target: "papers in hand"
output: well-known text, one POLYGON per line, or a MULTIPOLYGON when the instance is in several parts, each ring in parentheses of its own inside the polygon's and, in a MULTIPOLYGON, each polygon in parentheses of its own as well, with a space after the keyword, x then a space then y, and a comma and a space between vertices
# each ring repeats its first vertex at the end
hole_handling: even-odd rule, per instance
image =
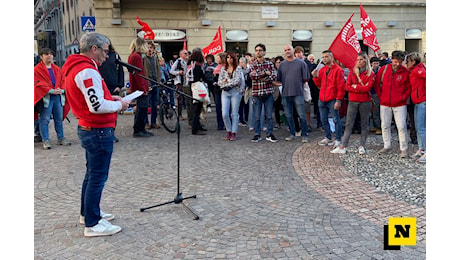
POLYGON ((142 95, 143 93, 143 91, 140 91, 138 90, 124 97, 123 98, 124 101, 128 101, 129 102, 142 95))

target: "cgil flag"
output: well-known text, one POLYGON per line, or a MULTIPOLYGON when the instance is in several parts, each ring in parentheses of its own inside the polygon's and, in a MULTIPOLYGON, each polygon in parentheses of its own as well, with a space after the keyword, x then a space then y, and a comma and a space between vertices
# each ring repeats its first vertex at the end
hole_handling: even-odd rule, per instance
POLYGON ((329 48, 330 51, 332 51, 334 58, 341 62, 344 66, 352 70, 355 64, 357 55, 361 50, 358 38, 355 31, 354 27, 351 21, 352 16, 353 17, 354 13, 353 13, 332 43, 329 48))
POLYGON ((221 31, 221 27, 219 26, 218 30, 215 35, 211 43, 206 47, 202 49, 203 55, 205 56, 209 54, 213 55, 218 53, 223 52, 223 48, 221 31))
POLYGON ((361 18, 360 22, 362 30, 363 39, 363 43, 369 47, 375 52, 379 50, 380 48, 376 38, 375 31, 376 33, 377 29, 372 21, 365 11, 361 4, 360 5, 360 14, 361 18))

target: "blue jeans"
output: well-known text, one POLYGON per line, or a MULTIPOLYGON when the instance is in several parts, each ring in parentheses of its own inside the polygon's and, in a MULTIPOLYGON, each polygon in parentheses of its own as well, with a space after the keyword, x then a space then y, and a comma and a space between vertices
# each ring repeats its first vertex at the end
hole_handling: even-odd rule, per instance
MULTIPOLYGON (((150 125, 152 125, 156 124, 157 112, 157 106, 159 103, 159 86, 155 87, 148 93, 149 103, 149 107, 151 107, 151 118, 150 125)), ((146 123, 147 125, 148 123, 148 117, 146 123)))
POLYGON ((91 227, 96 225, 101 218, 100 213, 100 202, 104 186, 108 178, 110 163, 113 150, 114 128, 93 128, 89 130, 84 130, 78 125, 78 135, 81 142, 81 146, 85 149, 86 163, 86 172, 82 186, 81 197, 81 207, 80 211, 81 215, 85 216, 85 227, 91 227))
POLYGON ((241 95, 236 88, 233 88, 229 91, 222 91, 221 97, 222 101, 222 116, 227 132, 238 133, 239 113, 239 108, 241 99, 241 95), (229 115, 230 109, 231 106, 231 112, 229 115), (231 115, 231 120, 230 118, 231 115))
POLYGON ((254 104, 255 120, 255 126, 254 124, 255 135, 261 135, 261 128, 262 128, 261 124, 262 114, 262 108, 264 108, 266 124, 267 126, 267 133, 266 131, 267 136, 271 135, 273 131, 273 108, 274 102, 273 95, 266 95, 268 96, 258 97, 253 97, 254 104))
POLYGON ((330 140, 332 140, 332 134, 328 120, 329 113, 332 112, 333 116, 333 120, 335 125, 335 131, 336 139, 337 141, 341 141, 342 131, 342 124, 340 119, 339 112, 338 110, 334 110, 334 104, 336 103, 336 99, 328 102, 323 102, 319 99, 319 107, 322 126, 326 134, 326 137, 330 140))
POLYGON ((42 105, 41 110, 40 108, 39 123, 40 133, 43 141, 49 140, 49 125, 51 118, 51 114, 53 115, 54 125, 58 140, 62 140, 64 138, 63 121, 63 107, 61 103, 61 99, 60 95, 56 95, 50 94, 49 106, 46 108, 42 105))
POLYGON ((418 145, 420 150, 426 151, 426 102, 421 102, 423 103, 416 104, 415 107, 415 125, 417 133, 417 139, 418 145))
POLYGON ((289 128, 290 134, 291 136, 295 136, 296 130, 293 116, 293 112, 294 106, 296 110, 301 122, 301 127, 302 133, 300 134, 304 137, 308 137, 308 129, 306 117, 304 96, 290 96, 288 97, 282 97, 282 102, 283 106, 286 116, 289 128))

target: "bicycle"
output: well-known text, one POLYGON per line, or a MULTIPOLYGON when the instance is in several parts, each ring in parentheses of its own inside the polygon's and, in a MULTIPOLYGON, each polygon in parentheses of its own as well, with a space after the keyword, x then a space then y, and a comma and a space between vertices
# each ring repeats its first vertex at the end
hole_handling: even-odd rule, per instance
POLYGON ((170 97, 170 96, 165 87, 159 87, 159 102, 160 100, 159 107, 159 116, 161 124, 162 124, 167 131, 171 133, 175 133, 178 129, 179 118, 175 106, 171 104, 170 97))

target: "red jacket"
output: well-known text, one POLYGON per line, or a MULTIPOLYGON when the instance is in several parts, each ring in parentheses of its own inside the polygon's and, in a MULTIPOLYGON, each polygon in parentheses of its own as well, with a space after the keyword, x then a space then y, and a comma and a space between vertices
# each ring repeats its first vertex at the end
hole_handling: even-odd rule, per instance
POLYGON ((410 94, 410 89, 409 70, 405 67, 401 65, 397 71, 393 72, 391 63, 380 68, 375 79, 374 86, 376 93, 380 100, 380 104, 384 106, 391 107, 397 107, 402 106, 407 104, 407 101, 410 94), (383 81, 382 87, 380 85, 381 79, 384 72, 383 81))
MULTIPOLYGON (((149 89, 149 85, 148 80, 145 79, 137 75, 133 75, 131 72, 129 78, 130 82, 130 86, 131 92, 135 92, 137 90, 143 91, 145 96, 148 93, 149 89)), ((145 72, 143 64, 143 60, 141 54, 137 52, 133 52, 128 58, 128 63, 132 65, 141 69, 143 70, 140 72, 135 72, 145 76, 145 72)))
POLYGON ((414 104, 418 104, 426 101, 426 68, 424 64, 420 63, 413 67, 410 74, 411 92, 411 97, 414 104))
POLYGON ((334 100, 343 100, 345 92, 345 83, 344 72, 341 67, 334 63, 330 69, 326 66, 322 68, 319 72, 317 77, 313 79, 315 84, 320 88, 319 99, 323 102, 328 102, 334 100))
POLYGON ((374 85, 375 75, 372 70, 370 76, 367 76, 367 71, 363 71, 365 72, 360 73, 359 78, 360 76, 361 81, 364 85, 361 84, 354 72, 350 72, 348 76, 346 86, 346 90, 348 93, 348 100, 352 102, 370 102, 372 99, 370 92, 374 85), (351 86, 357 84, 356 89, 351 86))
POLYGON ((69 103, 74 114, 79 121, 77 125, 96 128, 115 127, 117 116, 117 111, 121 110, 122 106, 121 102, 117 101, 113 101, 112 97, 103 79, 99 72, 95 61, 83 55, 75 54, 68 57, 63 67, 63 71, 65 79, 66 90, 69 103))

